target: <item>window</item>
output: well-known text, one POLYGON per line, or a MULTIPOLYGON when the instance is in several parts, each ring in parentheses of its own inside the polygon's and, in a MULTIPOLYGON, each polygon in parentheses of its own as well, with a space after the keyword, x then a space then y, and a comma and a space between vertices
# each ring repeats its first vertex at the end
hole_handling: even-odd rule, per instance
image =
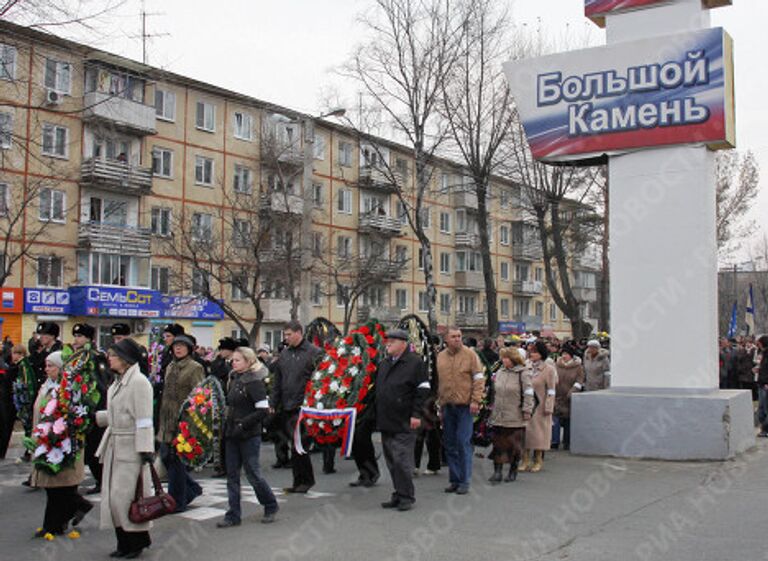
POLYGON ((312 183, 312 202, 315 207, 322 207, 323 203, 323 185, 320 183, 312 183))
POLYGON ((515 267, 515 280, 520 281, 527 281, 529 274, 529 269, 528 265, 516 264, 515 267))
POLYGON ((431 209, 428 207, 424 207, 420 209, 419 214, 422 228, 425 230, 430 228, 431 224, 431 209))
POLYGON ((395 294, 396 307, 402 310, 407 309, 407 289, 396 289, 395 294))
POLYGON ((215 106, 209 103, 198 101, 196 105, 196 128, 209 132, 215 132, 215 106))
POLYGON ((476 297, 472 295, 460 294, 458 298, 458 313, 468 314, 475 313, 476 309, 476 297))
POLYGON ((404 226, 407 225, 408 221, 405 205, 402 201, 398 200, 396 205, 397 219, 399 220, 400 224, 404 226))
POLYGON ((352 150, 353 148, 351 143, 344 141, 339 141, 339 151, 338 162, 340 166, 347 167, 352 167, 352 150))
POLYGON ((482 271, 482 257, 479 252, 463 251, 456 252, 456 264, 455 268, 457 272, 472 271, 482 271))
MULTIPOLYGON (((9 189, 8 184, 0 183, 0 216, 7 216, 9 208, 9 189)), ((1 272, 4 269, 0 269, 1 272)))
POLYGON ((557 308, 556 304, 552 303, 550 303, 549 308, 549 317, 551 322, 555 322, 557 319, 557 308))
POLYGON ((149 258, 130 255, 111 254, 91 252, 78 252, 77 257, 78 262, 77 266, 78 280, 81 284, 90 284, 108 286, 135 286, 147 287, 150 281, 151 273, 149 258))
POLYGON ((537 267, 535 270, 535 280, 538 281, 543 281, 543 275, 544 271, 542 267, 537 267))
POLYGON ((418 292, 418 305, 419 311, 424 312, 428 311, 428 300, 426 292, 418 292))
POLYGON ((312 305, 317 306, 321 306, 323 298, 322 285, 316 282, 311 285, 310 297, 310 301, 312 305))
POLYGON ((175 121, 176 97, 175 93, 166 90, 156 89, 155 94, 155 106, 157 118, 163 120, 172 122, 175 121))
POLYGON ((171 222, 171 210, 168 208, 156 207, 152 207, 151 212, 151 232, 153 235, 165 237, 170 236, 171 222))
POLYGON ((155 147, 152 151, 152 169, 154 176, 166 178, 171 178, 173 170, 173 153, 171 150, 163 148, 155 147))
POLYGON ((40 189, 39 200, 39 216, 40 220, 45 221, 64 222, 65 218, 65 208, 66 194, 64 191, 47 188, 40 189))
POLYGON ((61 257, 53 256, 42 256, 37 258, 37 285, 43 287, 61 287, 63 274, 63 261, 61 257))
POLYGON ((352 214, 352 191, 349 189, 343 188, 339 190, 338 197, 338 201, 337 210, 342 213, 348 214, 352 214))
POLYGON ((249 292, 249 281, 247 273, 238 273, 232 275, 231 284, 231 296, 232 300, 245 300, 249 292))
POLYGON ((314 159, 319 160, 325 160, 326 144, 326 139, 324 135, 319 134, 315 133, 313 147, 313 155, 314 159))
POLYGON ((538 302, 535 302, 535 315, 540 318, 543 318, 544 312, 544 304, 541 302, 536 301, 538 302))
POLYGON ((509 245, 510 241, 509 240, 509 227, 505 225, 501 225, 499 229, 499 237, 501 245, 509 245))
POLYGON ((515 298, 514 303, 515 316, 519 318, 523 318, 530 315, 530 300, 516 299, 515 298))
POLYGON ((500 314, 502 318, 508 318, 510 309, 509 304, 509 299, 504 298, 500 300, 500 314))
POLYGON ((424 252, 422 247, 419 247, 418 252, 418 266, 419 270, 423 270, 424 269, 425 261, 424 252))
POLYGON ((206 296, 210 291, 209 276, 208 272, 198 269, 193 269, 192 284, 191 290, 193 295, 200 296, 206 296))
POLYGON ((343 259, 351 257, 352 253, 352 238, 345 236, 337 236, 337 256, 343 259))
POLYGON ((124 200, 115 199, 106 197, 91 197, 89 203, 89 221, 92 223, 124 227, 128 225, 128 203, 124 200))
POLYGON ((321 257, 323 249, 323 236, 321 232, 314 231, 311 233, 312 237, 312 257, 321 257))
POLYGON ((195 175, 195 182, 200 185, 211 186, 213 182, 213 170, 214 164, 213 159, 202 156, 196 156, 195 175))
POLYGON ((15 47, 4 44, 0 44, 0 79, 9 80, 14 80, 15 76, 17 52, 15 47))
POLYGON ((248 167, 236 164, 234 167, 234 171, 233 188, 236 193, 250 194, 252 190, 252 170, 248 167))
POLYGON ((70 63, 58 61, 51 59, 46 59, 45 76, 44 82, 46 88, 50 89, 63 94, 70 94, 71 90, 71 75, 72 69, 70 63))
POLYGON ((203 213, 194 213, 192 216, 192 240, 198 242, 210 242, 212 238, 212 215, 203 213))
POLYGON ((238 248, 244 248, 249 247, 251 240, 251 221, 240 219, 235 219, 233 222, 233 245, 238 248))
POLYGON ((467 233, 467 224, 466 209, 457 209, 456 212, 456 233, 467 233))
POLYGON ((13 114, 4 112, 0 114, 0 148, 5 149, 9 149, 12 145, 13 123, 13 114))
POLYGON ((448 194, 450 187, 450 175, 446 173, 441 173, 440 180, 440 194, 448 194))
POLYGON ((510 195, 508 190, 504 188, 500 188, 500 206, 505 209, 509 207, 510 199, 510 195))
POLYGON ((234 137, 239 139, 248 141, 252 140, 252 117, 250 114, 241 112, 234 112, 234 137))
POLYGON ((402 245, 397 245, 395 249, 395 260, 397 263, 404 264, 407 260, 407 247, 402 245))
POLYGON ((406 159, 401 157, 396 157, 395 162, 395 170, 398 175, 403 179, 407 178, 408 172, 408 164, 406 159))
POLYGON ((159 292, 163 294, 168 294, 170 291, 170 269, 167 267, 158 267, 151 267, 151 289, 159 292))
POLYGON ((442 252, 440 254, 440 272, 443 274, 450 274, 450 254, 442 252))
POLYGON ((500 267, 501 279, 504 281, 509 281, 509 263, 507 262, 501 262, 500 267))
POLYGON ((451 295, 447 293, 441 293, 439 298, 440 302, 440 312, 443 314, 450 314, 451 308, 451 295))
POLYGON ((451 233, 450 217, 451 219, 450 213, 440 211, 440 231, 443 233, 451 233))
POLYGON ((45 155, 63 158, 67 158, 68 148, 68 129, 62 126, 50 124, 43 124, 42 153, 45 155))
POLYGON ((336 290, 336 303, 337 307, 344 307, 346 302, 348 301, 349 295, 349 290, 347 286, 339 284, 336 290))

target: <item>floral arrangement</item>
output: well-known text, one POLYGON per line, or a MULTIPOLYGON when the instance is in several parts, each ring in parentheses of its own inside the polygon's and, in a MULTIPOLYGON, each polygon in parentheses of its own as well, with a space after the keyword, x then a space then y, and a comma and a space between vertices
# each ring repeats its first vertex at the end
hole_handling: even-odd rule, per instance
POLYGON ((215 377, 209 376, 198 386, 194 388, 181 407, 178 426, 180 430, 172 443, 181 461, 191 467, 202 467, 213 458, 218 458, 220 426, 223 412, 224 396, 220 383, 215 377))
POLYGON ((365 399, 371 388, 379 360, 384 354, 383 344, 385 335, 381 324, 373 320, 337 340, 335 345, 326 345, 325 354, 306 386, 303 414, 303 421, 308 435, 319 444, 339 444, 348 440, 349 428, 345 422, 348 418, 341 415, 325 415, 322 411, 354 409, 359 415, 367 405, 365 399))
POLYGON ((502 366, 500 360, 493 364, 488 361, 482 353, 476 352, 484 368, 485 379, 484 384, 484 397, 480 404, 480 409, 473 422, 473 428, 472 443, 477 446, 485 447, 491 445, 493 434, 493 428, 489 421, 493 408, 494 397, 493 396, 493 383, 496 371, 502 366))
POLYGON ((58 386, 51 384, 47 396, 41 404, 39 423, 34 427, 31 437, 24 439, 25 447, 33 453, 33 464, 38 467, 54 475, 64 469, 73 465, 84 444, 85 435, 92 426, 92 419, 89 414, 100 400, 100 395, 93 370, 90 347, 86 347, 74 353, 67 347, 62 351, 65 361, 61 378, 58 386))
POLYGON ((13 400, 18 418, 21 422, 27 437, 31 434, 33 422, 33 406, 37 391, 36 377, 33 368, 26 357, 19 361, 18 366, 18 374, 12 385, 13 400))
POLYGON ((162 357, 165 347, 160 326, 153 326, 149 336, 149 349, 148 353, 149 363, 149 379, 153 386, 161 381, 162 371, 162 357))

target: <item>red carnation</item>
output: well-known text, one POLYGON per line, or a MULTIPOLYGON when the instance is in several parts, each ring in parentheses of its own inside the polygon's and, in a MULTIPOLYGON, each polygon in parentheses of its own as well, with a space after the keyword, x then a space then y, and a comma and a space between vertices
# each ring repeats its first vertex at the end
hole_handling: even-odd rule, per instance
POLYGON ((336 403, 336 408, 342 409, 347 407, 347 401, 342 398, 343 399, 339 399, 336 403))
POLYGON ((81 390, 83 394, 87 394, 88 392, 88 388, 86 384, 82 384, 81 386, 81 390))
POLYGON ((308 381, 305 387, 305 393, 308 393, 312 391, 313 385, 312 380, 308 381))
POLYGON ((352 384, 354 379, 350 376, 346 376, 342 381, 343 384, 349 386, 352 384))
POLYGON ((370 345, 372 345, 374 342, 374 338, 370 335, 366 335, 365 338, 366 342, 370 345))
POLYGON ((377 350, 373 347, 368 347, 367 350, 367 352, 370 358, 372 359, 376 358, 377 354, 378 354, 377 350))
POLYGON ((354 342, 354 338, 351 336, 349 336, 343 339, 344 343, 348 345, 352 345, 354 342))
POLYGON ((324 396, 328 394, 329 389, 326 385, 322 386, 320 390, 319 390, 321 395, 324 396))
POLYGON ((364 399, 368 392, 368 387, 366 386, 362 386, 359 391, 357 399, 358 403, 364 399))
POLYGON ((79 427, 80 426, 83 424, 83 419, 82 417, 78 417, 74 420, 74 424, 79 427))
POLYGON ((324 432, 327 433, 331 433, 333 429, 330 423, 326 423, 323 428, 324 432))
POLYGON ((357 365, 361 364, 362 362, 362 357, 359 355, 355 355, 357 356, 353 356, 351 360, 352 364, 357 365))
POLYGON ((311 396, 308 398, 307 399, 307 405, 310 407, 314 407, 316 402, 315 398, 311 396))
POLYGON ((369 363, 366 367, 366 372, 371 373, 375 372, 376 370, 377 369, 375 364, 371 363, 369 363))
POLYGON ((333 359, 338 360, 338 353, 336 349, 334 348, 333 348, 328 351, 329 357, 330 355, 333 359))
POLYGON ((77 383, 81 383, 82 381, 82 376, 78 374, 79 375, 75 376, 74 381, 77 383))
POLYGON ((370 330, 367 326, 363 326, 359 328, 359 332, 363 334, 364 335, 368 335, 370 334, 370 330))

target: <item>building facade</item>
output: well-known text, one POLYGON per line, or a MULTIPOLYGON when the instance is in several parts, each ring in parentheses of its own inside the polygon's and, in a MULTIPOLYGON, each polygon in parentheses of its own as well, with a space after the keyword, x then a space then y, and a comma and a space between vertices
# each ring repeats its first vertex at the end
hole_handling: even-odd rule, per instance
MULTIPOLYGON (((412 201, 415 168, 407 148, 336 124, 2 21, 0 28, 0 205, 4 215, 5 262, 11 273, 3 285, 3 333, 25 342, 39 320, 57 321, 67 340, 71 324, 84 320, 98 326, 101 345, 107 343, 110 324, 128 320, 136 333, 147 333, 153 325, 176 320, 192 330, 201 345, 212 346, 220 336, 245 333, 222 309, 238 314, 246 325, 258 315, 250 296, 258 292, 262 319, 258 340, 275 346, 283 323, 294 313, 303 323, 322 315, 342 327, 345 317, 352 326, 371 317, 390 323, 408 313, 427 314, 420 245, 408 223, 398 189, 412 201), (348 300, 362 286, 353 307, 348 300)), ((484 285, 477 224, 477 198, 458 164, 436 159, 422 217, 428 225, 436 286, 438 323, 481 333, 485 325, 484 285)), ((524 218, 517 185, 495 177, 489 198, 491 251, 502 331, 550 330, 565 336, 571 327, 548 295, 537 234, 524 218)), ((587 303, 594 298, 594 272, 579 270, 574 277, 587 303)))

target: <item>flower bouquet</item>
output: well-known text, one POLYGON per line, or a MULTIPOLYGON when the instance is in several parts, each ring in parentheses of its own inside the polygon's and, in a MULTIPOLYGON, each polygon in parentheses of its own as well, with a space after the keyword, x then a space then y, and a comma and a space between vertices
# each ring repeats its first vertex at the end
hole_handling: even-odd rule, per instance
POLYGON ((208 376, 198 387, 194 388, 181 407, 179 418, 179 431, 172 444, 182 462, 191 467, 202 467, 213 458, 218 457, 220 444, 219 437, 224 404, 224 396, 219 380, 212 376, 208 376))

